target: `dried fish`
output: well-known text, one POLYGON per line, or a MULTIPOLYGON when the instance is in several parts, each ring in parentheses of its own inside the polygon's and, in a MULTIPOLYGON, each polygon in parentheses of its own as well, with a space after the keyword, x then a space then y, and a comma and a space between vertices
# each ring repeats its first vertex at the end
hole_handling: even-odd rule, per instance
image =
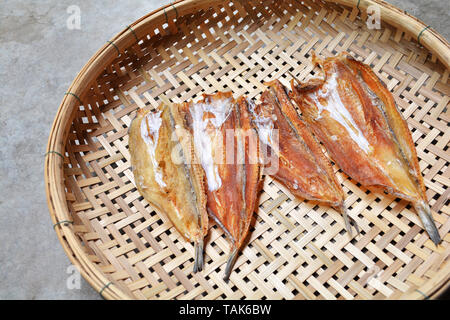
POLYGON ((203 241, 208 229, 208 219, 206 209, 206 199, 204 187, 204 175, 201 167, 196 159, 191 147, 190 137, 183 134, 182 129, 183 123, 176 105, 161 105, 155 112, 140 109, 131 125, 129 133, 129 147, 136 186, 141 195, 154 206, 165 213, 178 231, 184 238, 195 243, 195 252, 194 273, 203 269, 203 241))
POLYGON ((432 217, 413 141, 406 122, 398 111, 393 97, 369 66, 353 59, 348 53, 343 53, 335 57, 320 60, 313 54, 313 63, 319 66, 323 77, 313 79, 306 83, 296 84, 291 80, 292 92, 291 96, 301 110, 304 117, 335 162, 352 178, 367 187, 379 188, 398 197, 412 202, 421 219, 426 230, 434 243, 438 244, 441 239, 432 217))
POLYGON ((358 228, 354 220, 350 218, 344 205, 344 193, 333 171, 331 164, 322 151, 318 142, 311 133, 307 125, 299 116, 291 102, 285 87, 276 79, 268 84, 269 89, 261 94, 261 104, 252 104, 250 109, 253 121, 257 127, 260 139, 264 146, 269 150, 262 153, 266 155, 266 164, 273 162, 273 157, 279 161, 278 168, 269 174, 284 185, 292 194, 303 199, 314 200, 329 204, 337 209, 343 214, 346 227, 351 236, 351 223, 359 233, 358 228))
POLYGON ((224 279, 228 280, 238 252, 247 236, 251 219, 255 208, 262 175, 262 169, 258 159, 259 146, 256 132, 251 124, 247 109, 247 102, 246 98, 239 98, 237 102, 232 98, 232 94, 220 92, 214 95, 205 95, 203 100, 190 105, 185 103, 183 113, 187 127, 194 137, 194 147, 205 173, 207 184, 207 206, 209 214, 224 231, 227 235, 231 242, 231 248, 225 271, 224 279))

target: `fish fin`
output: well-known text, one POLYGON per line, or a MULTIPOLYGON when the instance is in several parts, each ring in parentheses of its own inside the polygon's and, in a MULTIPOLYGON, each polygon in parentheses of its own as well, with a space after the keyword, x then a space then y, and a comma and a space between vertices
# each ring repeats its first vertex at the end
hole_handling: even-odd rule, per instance
POLYGON ((294 80, 298 83, 297 84, 301 86, 302 84, 298 79, 298 78, 293 75, 289 70, 288 72, 289 74, 292 78, 294 80))
POLYGON ((238 250, 237 246, 230 254, 228 258, 227 262, 223 279, 226 282, 228 282, 229 278, 235 262, 237 256, 238 250))
POLYGON ((312 51, 311 54, 311 59, 314 66, 318 66, 322 69, 323 68, 324 60, 317 56, 315 52, 316 51, 312 51))
POLYGON ((195 256, 194 267, 193 272, 195 273, 202 270, 204 266, 204 261, 203 257, 204 245, 203 239, 201 239, 196 242, 195 245, 195 256))
POLYGON ((352 59, 356 61, 352 55, 346 51, 342 51, 336 56, 343 59, 352 59))
POLYGON ((436 246, 441 242, 441 238, 438 230, 433 219, 429 205, 425 202, 424 201, 420 201, 413 204, 423 224, 424 228, 427 232, 431 239, 435 244, 436 246))

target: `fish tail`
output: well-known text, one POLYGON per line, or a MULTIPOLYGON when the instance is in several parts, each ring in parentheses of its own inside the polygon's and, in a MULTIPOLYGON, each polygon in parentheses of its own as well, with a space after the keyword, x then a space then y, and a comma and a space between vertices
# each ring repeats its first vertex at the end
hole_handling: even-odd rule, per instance
POLYGON ((420 201, 413 204, 423 224, 424 228, 430 237, 433 242, 437 245, 441 242, 441 238, 438 230, 433 219, 429 205, 424 201, 420 201))
POLYGON ((358 226, 355 220, 348 215, 348 211, 344 204, 341 204, 339 207, 339 211, 342 213, 345 224, 346 229, 349 234, 350 237, 352 237, 352 226, 354 227, 358 235, 360 234, 360 231, 358 226))
POLYGON ((199 239, 195 244, 195 256, 194 267, 193 272, 195 273, 202 270, 204 266, 204 261, 203 257, 204 245, 203 239, 199 239))
POLYGON ((229 278, 235 262, 237 256, 238 250, 237 246, 230 254, 228 258, 225 270, 224 276, 223 278, 225 282, 228 282, 229 278))

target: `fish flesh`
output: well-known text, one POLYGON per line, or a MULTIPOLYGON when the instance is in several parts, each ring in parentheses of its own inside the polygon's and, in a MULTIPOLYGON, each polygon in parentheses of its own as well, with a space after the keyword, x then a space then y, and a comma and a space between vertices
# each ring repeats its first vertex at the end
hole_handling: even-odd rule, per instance
POLYGON ((129 132, 129 148, 136 187, 140 193, 147 201, 166 214, 180 234, 187 240, 194 243, 195 251, 194 272, 201 271, 203 267, 203 251, 204 241, 208 228, 208 217, 206 209, 206 201, 203 170, 195 158, 195 154, 191 147, 192 143, 189 136, 185 135, 183 131, 183 121, 180 115, 178 106, 173 104, 163 104, 154 111, 141 109, 137 111, 136 117, 132 122, 129 132))
POLYGON ((314 65, 318 65, 322 76, 303 83, 291 80, 291 97, 302 111, 302 116, 308 123, 316 136, 323 144, 331 157, 342 170, 354 180, 369 188, 381 189, 400 198, 412 202, 427 232, 434 243, 438 244, 441 239, 433 219, 426 195, 426 191, 412 138, 406 122, 397 109, 393 96, 368 65, 358 61, 345 52, 335 57, 321 59, 313 54, 312 60, 314 65))
POLYGON ((251 123, 247 108, 247 99, 242 97, 235 101, 231 92, 219 92, 213 95, 204 94, 202 100, 195 103, 185 104, 182 112, 186 125, 193 137, 195 151, 205 172, 206 182, 207 206, 208 212, 213 219, 224 231, 231 243, 231 247, 225 270, 224 278, 227 282, 238 253, 248 233, 251 219, 257 203, 258 191, 261 186, 262 174, 262 167, 259 161, 259 145, 256 131, 251 123))
POLYGON ((252 120, 256 125, 260 139, 264 147, 262 152, 265 157, 265 164, 273 168, 274 158, 278 163, 278 168, 268 174, 284 185, 295 196, 303 199, 319 201, 334 207, 343 214, 347 231, 351 234, 351 224, 359 232, 358 228, 354 220, 348 216, 344 201, 344 192, 334 173, 330 162, 326 157, 316 139, 311 133, 306 123, 301 119, 291 101, 285 87, 277 79, 265 84, 270 88, 262 93, 260 105, 250 104, 250 111, 252 115, 252 120))

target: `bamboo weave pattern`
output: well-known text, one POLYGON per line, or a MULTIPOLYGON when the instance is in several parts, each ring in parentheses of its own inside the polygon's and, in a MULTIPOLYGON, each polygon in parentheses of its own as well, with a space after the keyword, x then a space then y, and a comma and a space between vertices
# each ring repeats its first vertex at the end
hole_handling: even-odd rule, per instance
MULTIPOLYGON (((157 26, 128 49, 118 48, 120 54, 77 99, 71 96, 77 105, 65 144, 63 167, 67 203, 73 224, 63 227, 73 232, 84 247, 85 255, 112 284, 104 292, 116 287, 133 299, 398 299, 403 297, 422 299, 447 283, 450 272, 448 260, 450 219, 449 194, 450 177, 449 128, 449 71, 413 38, 383 22, 379 30, 367 28, 364 14, 358 10, 319 1, 252 1, 225 2, 179 16, 167 8, 167 23, 157 26), (435 247, 421 226, 419 218, 409 203, 392 196, 370 192, 350 179, 335 166, 336 175, 344 188, 349 214, 361 228, 361 235, 349 239, 341 215, 330 207, 297 199, 278 182, 266 176, 257 211, 252 222, 248 242, 238 258, 228 284, 222 280, 229 246, 224 233, 213 223, 206 241, 205 269, 202 273, 192 274, 194 247, 182 239, 165 216, 145 201, 136 190, 130 164, 127 130, 138 108, 153 108, 159 105, 161 94, 176 103, 200 99, 202 93, 233 90, 234 96, 245 95, 256 100, 265 88, 263 82, 278 79, 287 86, 290 79, 288 71, 302 81, 316 74, 309 59, 312 50, 326 58, 344 50, 371 66, 393 94, 403 116, 408 122, 417 151, 435 221, 443 239, 440 247, 435 247)), ((136 33, 128 27, 129 37, 137 39, 136 33)))

